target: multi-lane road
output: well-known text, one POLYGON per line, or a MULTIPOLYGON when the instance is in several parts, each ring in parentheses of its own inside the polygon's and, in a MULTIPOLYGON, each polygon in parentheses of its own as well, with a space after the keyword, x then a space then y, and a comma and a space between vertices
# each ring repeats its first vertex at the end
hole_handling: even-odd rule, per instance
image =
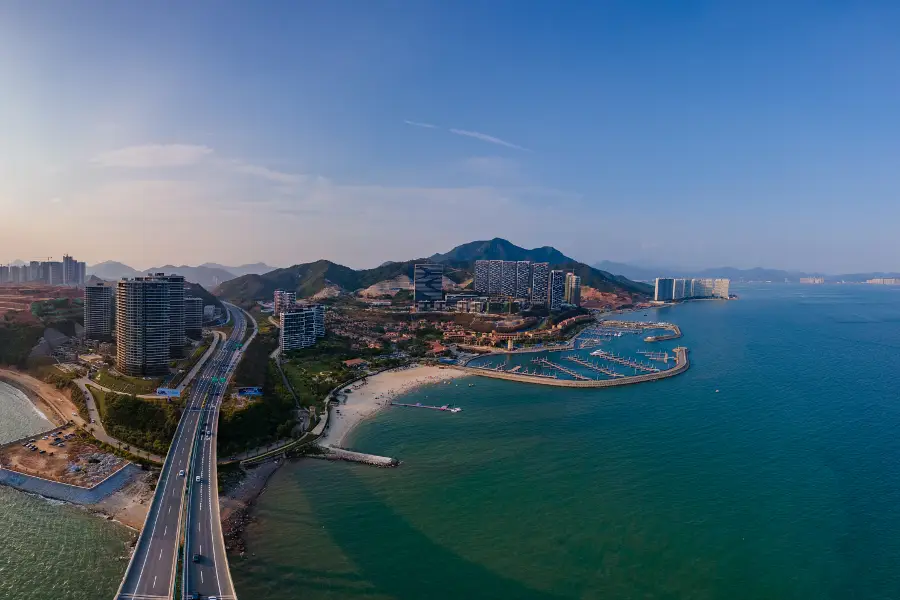
MULTIPOLYGON (((241 343, 246 331, 246 321, 241 310, 228 305, 235 326, 228 339, 207 363, 194 384, 162 469, 151 507, 116 598, 120 600, 153 600, 173 597, 183 521, 189 531, 196 526, 189 511, 187 521, 183 520, 188 490, 191 501, 187 509, 213 511, 218 518, 218 502, 215 463, 215 436, 219 405, 227 381, 237 364, 242 352, 241 343), (207 506, 200 507, 197 501, 204 489, 207 506), (200 427, 211 430, 213 435, 200 437, 200 427), (195 481, 198 475, 201 479, 200 485, 195 481)), ((208 563, 196 563, 197 567, 209 565, 211 571, 202 573, 203 581, 212 574, 222 583, 202 596, 231 599, 235 597, 224 552, 220 524, 216 520, 217 532, 206 527, 211 540, 218 536, 218 548, 207 550, 208 563)), ((183 589, 184 594, 200 590, 183 589)), ((192 561, 192 554, 187 554, 187 561, 192 561)))
MULTIPOLYGON (((220 520, 217 488, 216 445, 218 429, 218 415, 222 396, 227 386, 228 378, 234 371, 243 353, 243 347, 232 355, 231 363, 223 366, 204 410, 193 455, 185 531, 183 582, 183 588, 189 595, 196 594, 201 598, 231 599, 236 597, 228 566, 220 520)), ((236 320, 245 321, 241 310, 226 304, 236 320)), ((256 323, 250 319, 255 331, 248 341, 252 341, 256 333, 256 323)))

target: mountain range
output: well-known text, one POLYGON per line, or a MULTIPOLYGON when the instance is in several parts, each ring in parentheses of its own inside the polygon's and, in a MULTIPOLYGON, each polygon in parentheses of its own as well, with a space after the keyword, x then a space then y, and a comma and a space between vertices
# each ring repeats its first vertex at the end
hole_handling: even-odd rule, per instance
POLYGON ((140 270, 135 269, 122 263, 114 261, 107 261, 86 267, 86 275, 92 275, 105 280, 117 280, 124 277, 129 278, 157 272, 164 272, 168 274, 178 274, 183 275, 187 281, 199 284, 207 288, 211 289, 231 279, 253 273, 267 273, 275 268, 263 263, 248 264, 232 267, 211 263, 206 263, 195 267, 184 265, 180 266, 166 265, 140 270))
POLYGON ((236 302, 248 302, 271 299, 276 289, 296 290, 298 297, 309 297, 330 286, 335 286, 346 292, 353 292, 402 275, 412 278, 415 263, 436 262, 445 264, 445 276, 460 285, 472 280, 475 260, 529 260, 535 262, 549 262, 551 267, 574 272, 582 278, 582 284, 601 291, 646 297, 651 291, 650 286, 632 281, 627 278, 597 269, 568 257, 552 247, 544 247, 527 250, 500 238, 485 241, 477 241, 461 245, 444 254, 400 262, 389 262, 373 269, 356 270, 325 260, 295 265, 260 275, 256 274, 242 276, 223 283, 214 291, 219 297, 236 302))

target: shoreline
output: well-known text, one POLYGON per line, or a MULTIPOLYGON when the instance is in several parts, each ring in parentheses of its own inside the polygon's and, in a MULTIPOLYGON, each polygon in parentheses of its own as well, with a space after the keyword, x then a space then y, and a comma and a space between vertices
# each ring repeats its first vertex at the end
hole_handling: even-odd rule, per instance
POLYGON ((318 445, 342 448, 348 436, 361 423, 390 406, 391 401, 424 385, 470 376, 468 372, 449 366, 443 367, 419 365, 379 373, 349 386, 351 393, 338 392, 339 403, 329 408, 328 424, 323 435, 318 441, 318 445))
POLYGON ((0 369, 0 381, 16 389, 24 394, 32 404, 32 408, 54 427, 59 427, 68 422, 54 405, 47 399, 43 397, 41 388, 46 384, 24 373, 7 369, 0 369))

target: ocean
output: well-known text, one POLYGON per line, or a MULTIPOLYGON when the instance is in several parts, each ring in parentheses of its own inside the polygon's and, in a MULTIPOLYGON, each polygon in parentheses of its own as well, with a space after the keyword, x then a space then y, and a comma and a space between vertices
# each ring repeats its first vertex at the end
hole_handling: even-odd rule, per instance
MULTIPOLYGON (((126 528, 97 518, 76 507, 26 494, 0 485, 0 597, 4 600, 30 600, 34 598, 57 598, 69 600, 90 600, 113 597, 125 568, 131 534, 126 528)), ((25 395, 4 383, 0 383, 0 443, 47 430, 53 425, 39 414, 25 395)))
POLYGON ((451 403, 464 409, 457 414, 394 407, 360 426, 347 442, 354 449, 400 458, 404 464, 389 470, 311 460, 294 461, 277 472, 259 501, 255 521, 247 531, 248 555, 230 559, 238 595, 243 598, 291 599, 628 598, 657 599, 900 599, 900 395, 895 377, 900 370, 900 289, 878 286, 735 285, 741 300, 693 303, 632 314, 630 318, 673 321, 681 326, 685 337, 662 347, 689 346, 692 365, 686 374, 648 384, 596 390, 554 388, 481 378, 469 378, 421 388, 407 397, 410 402, 451 403))

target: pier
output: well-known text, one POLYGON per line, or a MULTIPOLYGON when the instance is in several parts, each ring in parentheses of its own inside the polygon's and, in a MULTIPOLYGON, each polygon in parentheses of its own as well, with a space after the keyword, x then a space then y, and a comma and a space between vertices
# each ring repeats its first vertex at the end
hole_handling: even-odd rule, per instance
POLYGON ((562 358, 576 363, 584 367, 598 372, 614 378, 624 377, 624 375, 607 368, 601 366, 585 360, 575 355, 571 355, 562 358))
MULTIPOLYGON (((429 409, 448 412, 454 413, 461 412, 463 409, 456 407, 450 407, 449 405, 437 406, 424 405, 420 403, 413 404, 407 403, 391 402, 391 406, 395 406, 415 408, 420 408, 429 409)), ((510 371, 511 374, 514 371, 510 371)))
POLYGON ((603 350, 597 350, 591 353, 592 356, 597 356, 605 360, 635 369, 649 373, 656 373, 660 371, 660 369, 642 364, 632 360, 617 356, 603 350))
POLYGON ((678 375, 688 370, 690 365, 687 347, 678 347, 674 349, 675 355, 675 364, 673 368, 645 374, 600 380, 577 380, 559 379, 554 377, 526 375, 519 373, 513 373, 469 367, 455 367, 471 374, 517 382, 548 385, 562 387, 589 388, 614 387, 654 381, 678 375))
POLYGON ((552 369, 558 370, 569 375, 577 380, 586 381, 591 379, 576 372, 573 370, 543 358, 538 358, 531 361, 533 362, 552 369))
POLYGON ((331 446, 319 446, 326 452, 320 455, 312 454, 308 457, 319 457, 330 460, 341 460, 366 464, 379 467, 397 467, 401 462, 393 458, 357 452, 331 446))
POLYGON ((671 356, 668 352, 660 352, 646 351, 638 350, 637 353, 645 356, 649 359, 666 363, 670 360, 671 356))

